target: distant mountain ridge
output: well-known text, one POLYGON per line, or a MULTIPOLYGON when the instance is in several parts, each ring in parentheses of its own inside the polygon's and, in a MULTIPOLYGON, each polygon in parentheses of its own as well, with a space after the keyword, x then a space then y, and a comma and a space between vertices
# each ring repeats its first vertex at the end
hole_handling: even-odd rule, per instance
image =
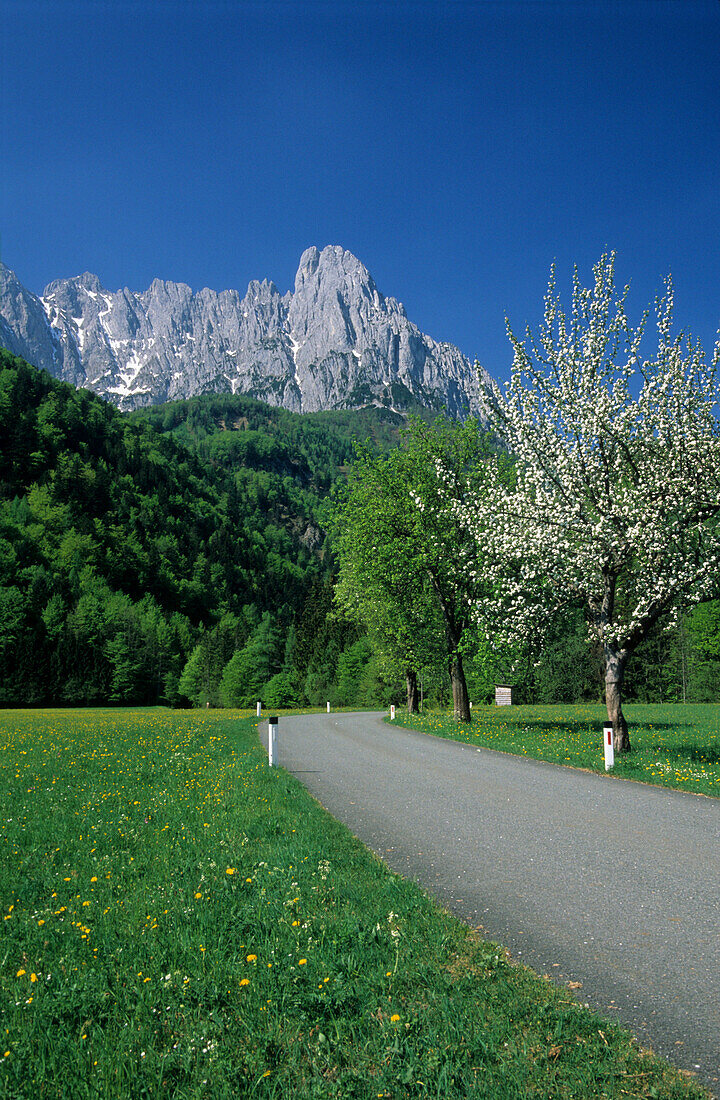
POLYGON ((11 270, 0 263, 0 345, 59 378, 92 391, 124 410, 210 393, 240 392, 296 412, 381 405, 402 410, 414 404, 446 409, 452 416, 476 415, 483 419, 489 398, 490 376, 477 371, 456 346, 434 341, 409 320, 402 303, 381 294, 366 267, 353 254, 337 245, 319 250, 312 246, 302 254, 293 290, 281 295, 273 282, 251 280, 244 298, 235 290, 194 292, 187 285, 155 279, 146 292, 107 291, 93 273, 51 282, 40 298, 25 289, 11 270))

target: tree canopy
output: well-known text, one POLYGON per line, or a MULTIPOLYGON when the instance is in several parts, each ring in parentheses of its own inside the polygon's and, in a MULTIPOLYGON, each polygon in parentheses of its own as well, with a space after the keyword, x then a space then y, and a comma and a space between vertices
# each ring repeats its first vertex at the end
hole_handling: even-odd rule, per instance
POLYGON ((493 595, 477 603, 478 621, 504 628, 494 611, 499 608, 507 630, 529 633, 561 607, 581 602, 604 659, 606 700, 617 751, 629 751, 630 743, 620 694, 628 660, 659 621, 673 621, 686 607, 717 593, 720 570, 720 425, 717 420, 719 343, 709 364, 700 345, 673 333, 673 290, 668 278, 664 295, 656 301, 656 343, 653 355, 643 356, 647 312, 633 329, 624 310, 628 289, 616 289, 613 255, 604 255, 594 269, 594 284, 585 289, 575 271, 570 315, 563 309, 552 272, 539 334, 520 341, 507 325, 514 352, 512 375, 504 393, 496 386, 496 429, 516 460, 516 478, 510 487, 498 479, 464 508, 464 521, 495 584, 493 595))
POLYGON ((442 418, 429 425, 413 418, 398 448, 382 458, 362 454, 351 475, 334 524, 335 548, 340 564, 336 597, 344 611, 364 624, 377 648, 403 667, 407 682, 409 710, 417 709, 417 673, 446 657, 457 718, 470 720, 470 707, 462 656, 469 648, 473 606, 483 586, 482 572, 475 567, 475 546, 456 514, 485 484, 489 444, 472 418, 461 424, 442 418))

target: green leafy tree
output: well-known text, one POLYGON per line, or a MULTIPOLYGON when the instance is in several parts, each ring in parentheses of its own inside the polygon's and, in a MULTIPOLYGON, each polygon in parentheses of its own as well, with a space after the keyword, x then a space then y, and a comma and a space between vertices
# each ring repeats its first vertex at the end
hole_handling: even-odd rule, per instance
POLYGON ((456 719, 469 721, 471 716, 463 659, 473 640, 472 607, 483 581, 475 565, 474 546, 465 527, 456 518, 456 509, 464 506, 470 495, 483 491, 489 445, 474 419, 459 425, 441 417, 431 426, 415 418, 403 436, 400 447, 382 459, 363 454, 350 476, 347 491, 337 508, 334 522, 335 546, 340 564, 337 599, 344 612, 364 624, 374 644, 405 667, 408 709, 415 712, 418 705, 418 671, 444 654, 448 664, 456 719))
POLYGON ((681 623, 678 635, 679 662, 682 675, 683 699, 699 702, 717 702, 720 698, 720 600, 715 599, 695 606, 681 623))
POLYGON ((337 702, 343 706, 359 705, 359 699, 366 670, 372 654, 371 646, 367 637, 363 636, 340 654, 337 665, 336 684, 337 702))
POLYGON ((178 688, 179 695, 189 700, 196 706, 202 706, 210 702, 214 689, 211 664, 207 649, 200 641, 195 646, 189 656, 179 679, 178 688))
POLYGON ((292 678, 287 672, 281 671, 273 676, 263 688, 260 696, 266 707, 276 709, 292 706, 296 703, 296 692, 292 678))
POLYGON ((261 699, 261 694, 264 687, 280 669, 282 646, 280 633, 271 616, 266 613, 242 649, 233 654, 223 672, 219 689, 220 701, 224 707, 246 707, 254 705, 255 701, 261 699))

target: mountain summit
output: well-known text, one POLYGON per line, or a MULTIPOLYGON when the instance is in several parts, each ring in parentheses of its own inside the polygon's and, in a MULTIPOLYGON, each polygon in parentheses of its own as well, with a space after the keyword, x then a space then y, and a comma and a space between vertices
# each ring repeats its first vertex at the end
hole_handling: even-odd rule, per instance
POLYGON ((155 280, 144 293, 104 290, 97 276, 89 273, 49 283, 40 299, 23 287, 12 271, 0 264, 0 345, 69 383, 90 389, 124 410, 214 392, 241 392, 297 412, 380 405, 402 410, 414 403, 445 409, 453 416, 484 413, 488 398, 489 375, 479 376, 466 357, 452 344, 436 342, 410 322, 401 303, 381 294, 367 269, 353 254, 339 246, 309 247, 301 257, 293 291, 282 295, 272 281, 251 281, 243 299, 236 290, 194 292, 186 284, 155 280))

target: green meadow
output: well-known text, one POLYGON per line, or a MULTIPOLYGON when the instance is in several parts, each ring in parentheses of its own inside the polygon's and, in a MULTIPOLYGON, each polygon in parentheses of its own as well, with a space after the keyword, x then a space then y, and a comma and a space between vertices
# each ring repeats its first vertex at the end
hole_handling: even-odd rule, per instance
MULTIPOLYGON (((454 721, 451 711, 433 711, 411 716, 398 710, 395 723, 435 735, 519 755, 605 773, 602 730, 608 714, 603 706, 586 704, 573 706, 563 705, 552 706, 473 707, 473 721, 467 725, 454 721)), ((629 704, 623 707, 630 730, 632 752, 625 756, 616 756, 612 774, 619 777, 720 798, 720 704, 660 705, 629 704)))
POLYGON ((698 1098, 706 1095, 693 1080, 639 1048, 622 1029, 577 1005, 571 993, 540 978, 436 906, 420 889, 392 873, 281 769, 268 769, 254 716, 235 711, 108 710, 0 711, 0 1098, 158 1097, 477 1098, 698 1098))

